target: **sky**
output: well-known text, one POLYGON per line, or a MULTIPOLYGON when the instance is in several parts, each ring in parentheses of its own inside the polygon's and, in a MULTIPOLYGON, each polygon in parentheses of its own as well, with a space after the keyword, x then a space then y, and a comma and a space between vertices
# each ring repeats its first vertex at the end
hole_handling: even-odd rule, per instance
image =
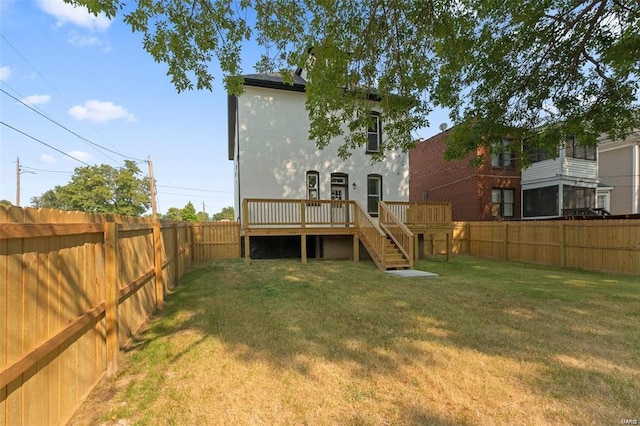
MULTIPOLYGON (((164 213, 171 207, 183 208, 190 200, 196 209, 212 215, 233 204, 234 163, 227 158, 227 99, 218 65, 214 62, 210 67, 215 78, 213 91, 190 91, 178 93, 166 74, 167 66, 156 62, 142 47, 142 36, 133 32, 118 16, 111 21, 103 16, 95 17, 82 8, 69 6, 61 0, 0 0, 0 119, 4 124, 0 124, 0 198, 16 204, 16 161, 20 160, 20 205, 29 206, 32 198, 69 181, 76 167, 105 164, 120 168, 126 158, 136 161, 143 174, 148 175, 147 159, 151 159, 157 187, 157 204, 159 213, 164 213)), ((437 111, 430 119, 432 127, 416 132, 416 139, 438 134, 438 124, 448 121, 445 114, 437 111)), ((254 46, 243 48, 243 73, 254 73, 253 65, 260 53, 254 46)))

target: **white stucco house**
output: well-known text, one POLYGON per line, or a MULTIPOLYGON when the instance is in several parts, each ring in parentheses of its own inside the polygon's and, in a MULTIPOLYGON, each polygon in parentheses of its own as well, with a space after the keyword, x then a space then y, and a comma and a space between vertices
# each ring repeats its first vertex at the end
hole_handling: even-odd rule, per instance
POLYGON ((309 120, 305 105, 305 81, 298 72, 294 76, 294 85, 284 83, 279 73, 244 75, 244 95, 228 97, 228 158, 235 164, 235 211, 242 222, 242 200, 247 199, 284 199, 357 200, 372 215, 377 215, 377 201, 409 201, 409 175, 408 154, 401 152, 389 152, 382 162, 372 161, 372 154, 376 152, 386 137, 380 114, 385 113, 376 108, 372 108, 372 115, 377 125, 369 130, 369 142, 367 146, 356 150, 350 158, 345 160, 339 158, 337 147, 344 141, 338 140, 320 151, 309 138, 309 120))

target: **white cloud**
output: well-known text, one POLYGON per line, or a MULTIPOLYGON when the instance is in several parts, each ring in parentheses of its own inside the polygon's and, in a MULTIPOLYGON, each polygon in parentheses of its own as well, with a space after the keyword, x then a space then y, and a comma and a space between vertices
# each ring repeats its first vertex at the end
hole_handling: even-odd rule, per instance
POLYGON ((11 70, 9 66, 4 66, 0 67, 0 81, 6 81, 10 79, 11 77, 11 70))
POLYGON ((58 26, 62 26, 68 23, 91 30, 103 31, 109 28, 111 21, 102 13, 97 16, 92 15, 85 7, 76 6, 66 3, 62 0, 39 0, 40 8, 46 13, 56 18, 58 26))
POLYGON ((78 105, 74 106, 68 110, 69 114, 78 120, 82 121, 86 120, 95 123, 106 122, 117 119, 123 119, 130 122, 137 121, 137 118, 125 108, 121 106, 115 105, 111 102, 105 102, 97 100, 89 100, 84 103, 84 105, 78 105))
POLYGON ((22 100, 22 101, 31 105, 38 105, 48 103, 51 101, 51 97, 48 95, 39 95, 35 95, 27 96, 27 97, 22 100))
POLYGON ((79 34, 75 31, 69 32, 68 42, 75 47, 83 48, 84 47, 102 47, 104 52, 108 52, 111 50, 111 46, 109 42, 101 38, 94 36, 84 36, 79 34))
POLYGON ((91 161, 94 157, 90 154, 86 152, 78 150, 75 150, 67 152, 68 155, 82 161, 86 162, 91 161))
POLYGON ((55 158, 51 156, 46 154, 42 154, 39 159, 41 163, 46 164, 52 164, 56 162, 55 158))

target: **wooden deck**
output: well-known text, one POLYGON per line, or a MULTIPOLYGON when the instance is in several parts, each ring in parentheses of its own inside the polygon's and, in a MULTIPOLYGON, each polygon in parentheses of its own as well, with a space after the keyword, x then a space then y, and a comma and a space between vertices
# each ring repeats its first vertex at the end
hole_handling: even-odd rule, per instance
POLYGON ((241 233, 244 239, 244 254, 246 264, 250 263, 250 236, 299 236, 302 262, 307 263, 306 236, 353 236, 353 260, 358 261, 361 242, 380 270, 412 268, 418 254, 418 235, 432 235, 444 232, 447 236, 447 259, 451 249, 451 207, 449 203, 379 202, 378 218, 371 217, 358 202, 350 200, 262 199, 244 199, 242 207, 241 233))

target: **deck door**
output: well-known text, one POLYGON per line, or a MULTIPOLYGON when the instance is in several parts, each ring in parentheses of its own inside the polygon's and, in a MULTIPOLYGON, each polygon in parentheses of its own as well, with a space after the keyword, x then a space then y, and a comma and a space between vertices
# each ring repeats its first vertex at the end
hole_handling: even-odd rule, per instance
POLYGON ((345 201, 348 200, 348 176, 341 174, 331 174, 331 198, 332 202, 331 211, 331 216, 332 226, 345 226, 349 219, 348 214, 348 203, 345 201))

